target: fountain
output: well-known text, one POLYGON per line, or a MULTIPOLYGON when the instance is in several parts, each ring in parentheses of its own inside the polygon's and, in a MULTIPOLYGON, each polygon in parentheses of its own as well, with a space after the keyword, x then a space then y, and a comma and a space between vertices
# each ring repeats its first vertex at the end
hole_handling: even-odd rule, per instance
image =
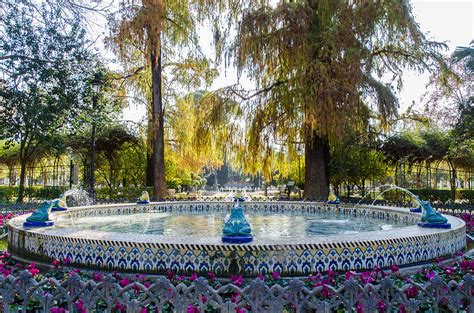
POLYGON ((137 204, 146 204, 150 203, 150 199, 149 195, 147 191, 143 191, 137 202, 137 204))
POLYGON ((49 214, 51 211, 54 204, 54 201, 49 200, 51 201, 46 201, 36 210, 29 216, 23 224, 24 229, 25 228, 45 227, 54 226, 54 222, 49 219, 49 214))
POLYGON ((86 191, 82 189, 76 188, 72 188, 74 189, 69 190, 64 193, 65 197, 69 197, 69 206, 73 207, 82 206, 88 206, 93 204, 93 200, 89 197, 89 193, 86 191))
POLYGON ((340 199, 333 193, 335 192, 330 191, 328 198, 327 204, 336 204, 336 205, 340 204, 340 199))
POLYGON ((418 226, 428 228, 443 228, 447 229, 451 228, 451 224, 447 223, 447 218, 443 216, 438 212, 433 209, 429 201, 425 201, 417 199, 423 209, 423 212, 421 220, 418 224, 418 226))
MULTIPOLYGON (((242 201, 236 198, 234 203, 225 201, 166 201, 143 204, 126 203, 73 207, 69 201, 67 211, 50 213, 52 201, 44 203, 41 208, 31 215, 14 217, 8 223, 8 250, 17 257, 28 260, 45 262, 69 258, 74 266, 95 270, 113 270, 129 272, 163 274, 169 269, 183 274, 194 272, 204 274, 211 271, 221 275, 240 274, 248 276, 277 272, 283 275, 292 276, 334 270, 354 270, 371 269, 375 266, 388 267, 393 264, 410 266, 445 256, 451 256, 466 246, 465 222, 453 216, 442 216, 424 203, 424 215, 411 213, 405 208, 370 205, 362 205, 358 208, 342 203, 336 206, 320 202, 300 201, 242 201), (436 221, 435 228, 423 228, 424 223, 436 221), (38 224, 51 227, 36 228, 38 224), (224 218, 231 211, 230 218, 224 218)), ((74 200, 72 195, 68 200, 74 200)))
MULTIPOLYGON (((426 228, 450 228, 451 226, 447 221, 447 219, 441 215, 442 214, 433 209, 429 201, 424 201, 410 191, 404 188, 394 185, 382 185, 372 189, 359 201, 357 205, 359 205, 364 198, 368 196, 371 192, 382 188, 389 187, 378 195, 380 197, 385 193, 391 190, 397 189, 402 191, 410 195, 414 201, 419 204, 419 208, 414 208, 410 209, 410 212, 415 213, 419 213, 423 212, 421 222, 418 223, 418 226, 426 228)), ((377 200, 375 198, 371 205, 374 205, 377 200)))
POLYGON ((222 241, 226 243, 247 243, 252 241, 253 237, 250 225, 245 216, 241 204, 245 200, 239 196, 234 199, 235 204, 231 211, 230 217, 227 220, 224 225, 222 233, 222 241))
POLYGON ((61 211, 65 211, 67 210, 67 206, 66 201, 68 194, 69 196, 69 191, 66 191, 65 193, 59 196, 59 198, 52 200, 53 204, 51 212, 61 211))

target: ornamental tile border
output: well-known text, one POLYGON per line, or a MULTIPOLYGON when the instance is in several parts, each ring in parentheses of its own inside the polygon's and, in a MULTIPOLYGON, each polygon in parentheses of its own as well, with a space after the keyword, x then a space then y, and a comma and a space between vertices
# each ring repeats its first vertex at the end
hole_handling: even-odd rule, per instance
MULTIPOLYGON (((365 269, 376 266, 385 267, 393 264, 402 265, 426 261, 442 256, 451 255, 465 247, 465 223, 458 219, 448 215, 449 222, 454 226, 449 230, 420 229, 416 225, 397 230, 369 232, 350 236, 355 240, 348 240, 340 236, 328 236, 322 240, 302 239, 299 243, 285 242, 279 243, 258 241, 254 243, 238 245, 223 244, 216 238, 203 238, 139 235, 133 236, 108 233, 96 233, 75 231, 68 234, 66 230, 45 229, 25 230, 20 226, 25 217, 13 218, 9 224, 9 248, 14 255, 35 260, 45 260, 70 258, 74 265, 109 270, 157 273, 170 269, 179 272, 197 272, 202 273, 213 271, 219 274, 241 273, 249 276, 277 271, 285 275, 299 275, 331 269, 336 270, 365 269)), ((230 210, 232 203, 190 203, 171 202, 142 205, 130 204, 75 208, 54 214, 53 218, 59 225, 62 218, 79 218, 77 217, 154 212, 212 212, 222 210, 230 210)), ((350 207, 325 205, 320 203, 283 203, 257 203, 245 203, 246 210, 283 212, 302 211, 309 214, 325 211, 333 211, 352 216, 360 215, 389 220, 401 220, 407 223, 415 224, 421 216, 398 208, 362 206, 356 209, 350 207)))

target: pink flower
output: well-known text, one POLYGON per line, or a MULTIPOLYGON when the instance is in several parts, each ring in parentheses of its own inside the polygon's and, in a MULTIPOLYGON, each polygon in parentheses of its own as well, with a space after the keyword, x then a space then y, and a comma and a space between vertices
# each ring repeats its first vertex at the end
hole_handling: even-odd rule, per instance
POLYGON ((264 275, 263 274, 259 274, 258 277, 258 279, 263 280, 264 280, 264 275))
POLYGON ((466 271, 469 270, 474 269, 474 261, 470 261, 464 260, 459 263, 462 270, 466 271))
POLYGON ((140 313, 148 313, 148 309, 145 307, 143 307, 140 311, 140 313))
POLYGON ((78 274, 80 274, 80 270, 76 268, 76 269, 71 270, 73 271, 69 271, 69 275, 72 276, 77 273, 78 274))
POLYGON ((455 272, 454 268, 450 266, 447 266, 445 269, 445 271, 446 275, 450 276, 451 275, 455 272))
POLYGON ((431 280, 436 276, 436 273, 433 271, 431 271, 429 272, 424 276, 428 279, 431 280))
POLYGON ((390 268, 390 269, 392 273, 395 273, 399 271, 399 267, 396 265, 392 265, 390 268))
POLYGON ((33 277, 37 275, 40 271, 39 270, 35 268, 31 268, 30 270, 29 268, 29 272, 33 275, 33 277))
POLYGON ((2 273, 4 277, 5 277, 11 274, 12 272, 12 270, 10 269, 5 269, 7 270, 3 270, 2 273))
POLYGON ((63 264, 65 265, 69 265, 71 263, 71 259, 68 257, 67 257, 63 260, 63 264))
POLYGON ((177 277, 178 282, 179 281, 183 281, 186 277, 182 275, 181 275, 177 277))
POLYGON ((129 283, 130 285, 130 282, 127 278, 123 277, 125 278, 121 279, 119 283, 120 283, 121 287, 124 287, 128 285, 129 283))
POLYGON ((194 305, 189 304, 187 308, 187 313, 200 313, 199 308, 196 306, 192 306, 194 305))
POLYGON ((144 285, 147 289, 148 288, 151 286, 151 283, 147 282, 145 282, 144 285))
POLYGON ((193 273, 189 278, 190 281, 192 282, 197 280, 198 276, 196 273, 193 273))
POLYGON ((411 285, 406 291, 406 294, 408 298, 415 298, 418 294, 418 290, 415 285, 411 285))
POLYGON ((214 281, 217 279, 217 275, 216 274, 212 272, 208 272, 207 277, 208 275, 209 280, 213 282, 214 281))
POLYGON ((347 280, 348 280, 352 277, 354 277, 356 273, 353 271, 348 271, 347 273, 346 271, 345 278, 347 280))
POLYGON ((235 312, 238 313, 246 313, 246 310, 242 308, 237 308, 239 307, 235 308, 235 312))
POLYGON ((360 278, 361 280, 364 284, 368 284, 373 282, 376 280, 372 277, 372 273, 368 272, 364 272, 360 274, 360 278))
POLYGON ((170 281, 171 280, 175 278, 175 274, 172 270, 168 269, 166 272, 167 277, 170 281))
POLYGON ((364 313, 364 307, 362 303, 358 302, 356 305, 356 312, 359 313, 364 313))
POLYGON ((231 275, 231 279, 232 283, 239 287, 243 286, 242 285, 243 279, 242 281, 242 276, 240 275, 231 275))
POLYGON ((133 287, 134 291, 134 295, 136 296, 140 293, 140 289, 137 284, 134 284, 133 287))
POLYGON ((78 313, 86 313, 87 311, 84 307, 84 303, 83 299, 81 299, 77 301, 76 304, 77 309, 78 313))
POLYGON ((27 267, 27 269, 33 276, 33 277, 37 275, 40 271, 34 266, 36 266, 35 262, 31 262, 27 267))
POLYGON ((67 311, 64 308, 54 307, 50 309, 50 313, 64 313, 67 311))
POLYGON ((231 302, 235 303, 239 300, 238 299, 240 296, 238 293, 234 292, 231 297, 231 302))
POLYGON ((280 279, 280 274, 276 271, 275 270, 272 274, 272 279, 276 280, 280 279))
POLYGON ((54 259, 52 263, 53 266, 55 266, 53 267, 57 269, 59 267, 60 263, 60 261, 56 259, 54 259))
POLYGON ((207 298, 203 293, 202 298, 202 302, 204 305, 207 301, 207 298))
POLYGON ((93 278, 96 282, 100 282, 103 281, 103 275, 100 273, 94 273, 93 278))
POLYGON ((378 308, 380 312, 385 312, 386 306, 385 302, 383 301, 379 301, 377 305, 377 309, 378 308))
POLYGON ((316 273, 318 274, 314 276, 312 275, 311 275, 307 278, 313 282, 316 282, 321 280, 321 275, 320 273, 316 273))
POLYGON ((330 296, 330 291, 326 286, 323 286, 322 290, 321 288, 321 294, 323 298, 329 298, 330 296))
POLYGON ((126 312, 126 306, 123 304, 117 302, 114 307, 114 309, 119 311, 122 312, 126 312))
POLYGON ((329 269, 327 273, 328 277, 331 279, 336 277, 337 276, 337 272, 336 274, 332 269, 329 269))

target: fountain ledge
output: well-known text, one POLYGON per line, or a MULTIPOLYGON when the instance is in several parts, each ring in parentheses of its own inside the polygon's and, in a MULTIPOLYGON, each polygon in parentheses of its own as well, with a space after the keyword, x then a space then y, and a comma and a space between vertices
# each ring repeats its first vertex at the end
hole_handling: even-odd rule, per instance
MULTIPOLYGON (((143 205, 131 204, 119 204, 71 208, 67 211, 51 214, 57 227, 34 229, 23 229, 24 216, 12 219, 9 224, 9 249, 14 254, 34 260, 44 261, 69 257, 76 266, 89 268, 154 273, 160 273, 168 269, 180 272, 201 272, 213 271, 221 274, 242 273, 249 276, 277 271, 285 275, 300 275, 330 269, 336 270, 367 269, 376 266, 384 267, 392 265, 409 265, 451 255, 465 247, 465 225, 463 221, 451 216, 446 216, 452 225, 452 229, 429 229, 412 226, 386 231, 377 231, 346 235, 334 235, 315 238, 284 238, 274 239, 256 238, 251 243, 235 245, 222 243, 219 238, 200 238, 181 236, 168 236, 81 231, 61 227, 61 219, 85 216, 116 214, 128 214, 148 212, 173 212, 230 210, 232 203, 202 201, 204 202, 162 202, 143 205)), ((246 210, 303 211, 309 214, 324 211, 333 211, 345 214, 368 216, 383 219, 400 219, 416 224, 420 219, 420 214, 412 213, 408 209, 378 206, 359 206, 356 210, 351 206, 343 205, 337 206, 314 202, 247 202, 243 205, 246 210)))

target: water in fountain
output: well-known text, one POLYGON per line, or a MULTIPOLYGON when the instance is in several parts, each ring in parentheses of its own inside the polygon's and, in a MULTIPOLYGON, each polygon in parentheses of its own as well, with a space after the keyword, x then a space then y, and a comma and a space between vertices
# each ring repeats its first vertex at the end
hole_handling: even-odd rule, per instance
POLYGON ((233 202, 235 197, 235 194, 232 190, 231 193, 230 191, 226 197, 225 197, 224 201, 229 202, 233 202))
MULTIPOLYGON (((418 197, 410 191, 402 187, 396 186, 397 185, 385 184, 387 185, 383 185, 370 189, 367 194, 363 197, 361 199, 356 205, 356 206, 360 205, 363 200, 373 192, 375 192, 375 191, 383 188, 387 188, 378 195, 378 196, 374 197, 374 199, 371 205, 374 205, 377 200, 377 197, 380 197, 387 192, 391 190, 400 190, 406 193, 412 197, 412 202, 414 203, 418 203, 418 197)), ((359 231, 362 224, 362 222, 366 217, 368 213, 368 211, 366 211, 359 226, 359 231)))
MULTIPOLYGON (((418 197, 414 194, 408 190, 404 188, 395 185, 387 184, 385 185, 383 185, 370 189, 365 196, 361 198, 361 200, 356 204, 359 205, 360 205, 363 200, 373 192, 380 189, 384 188, 388 188, 387 189, 383 191, 379 196, 378 194, 379 197, 383 195, 386 192, 390 190, 394 190, 395 189, 400 190, 408 194, 417 201, 418 197)), ((374 205, 377 199, 376 198, 378 197, 375 197, 374 202, 373 200, 372 205, 374 205)))
POLYGON ((65 192, 64 194, 67 198, 68 207, 69 206, 73 207, 76 206, 88 206, 93 204, 92 200, 89 196, 88 192, 82 189, 75 188, 65 192))
POLYGON ((243 199, 246 201, 252 201, 252 199, 249 194, 248 194, 246 189, 244 188, 242 195, 243 199))

